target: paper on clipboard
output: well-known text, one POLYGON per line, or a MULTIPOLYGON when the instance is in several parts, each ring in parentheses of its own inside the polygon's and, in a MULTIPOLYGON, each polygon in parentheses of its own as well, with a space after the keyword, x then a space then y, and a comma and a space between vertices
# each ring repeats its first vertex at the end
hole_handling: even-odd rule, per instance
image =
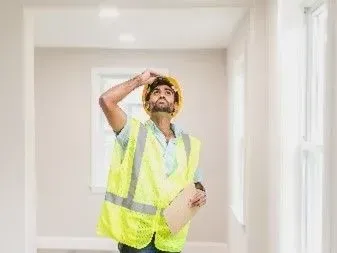
POLYGON ((197 190, 195 187, 194 183, 187 186, 172 202, 163 212, 166 222, 172 234, 175 234, 181 230, 193 217, 198 211, 202 207, 189 207, 189 203, 190 199, 194 196, 197 190))

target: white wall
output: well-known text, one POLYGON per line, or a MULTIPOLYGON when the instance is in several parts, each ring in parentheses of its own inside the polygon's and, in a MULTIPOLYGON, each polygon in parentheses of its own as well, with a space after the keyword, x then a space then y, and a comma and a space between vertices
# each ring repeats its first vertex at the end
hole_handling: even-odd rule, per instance
POLYGON ((295 206, 300 204, 298 197, 290 189, 299 184, 297 174, 298 162, 296 150, 299 139, 299 110, 302 58, 301 50, 303 19, 300 4, 294 1, 279 1, 269 0, 265 6, 257 6, 251 10, 247 20, 241 27, 235 38, 234 36, 228 51, 228 67, 232 64, 234 52, 247 35, 249 43, 248 49, 247 108, 247 138, 251 139, 247 147, 250 151, 247 161, 246 176, 246 216, 247 220, 246 227, 242 228, 232 216, 229 221, 229 240, 228 244, 230 252, 240 253, 271 252, 297 252, 300 239, 299 222, 300 218, 295 206), (292 210, 287 207, 294 206, 292 210), (285 248, 280 248, 281 243, 285 248))
POLYGON ((268 168, 269 173, 268 177, 269 181, 268 200, 269 201, 268 220, 269 224, 268 229, 269 233, 268 248, 268 252, 279 252, 279 236, 280 202, 280 183, 281 169, 280 169, 282 160, 281 155, 281 145, 280 130, 282 121, 280 116, 281 114, 281 102, 279 82, 277 77, 278 73, 278 31, 277 27, 278 13, 278 9, 277 0, 268 0, 267 11, 267 16, 268 52, 268 67, 267 65, 268 73, 269 95, 269 134, 268 157, 269 155, 268 168))
POLYGON ((26 208, 25 214, 26 250, 32 253, 36 252, 36 181, 35 158, 35 110, 34 87, 34 19, 31 10, 26 8, 24 11, 24 102, 25 124, 25 202, 26 208))
MULTIPOLYGON (((231 42, 227 50, 227 72, 229 93, 233 89, 234 81, 234 65, 235 61, 241 54, 246 52, 247 45, 249 36, 249 16, 248 14, 244 19, 240 21, 235 31, 233 32, 231 42)), ((228 214, 228 242, 229 252, 247 252, 247 240, 245 230, 243 225, 238 221, 233 212, 229 207, 228 214)), ((230 202, 231 196, 231 191, 233 182, 229 181, 229 191, 228 193, 230 202)), ((230 111, 231 98, 229 95, 228 100, 228 108, 230 111)), ((229 130, 228 134, 230 135, 232 126, 229 120, 229 130)), ((231 156, 228 159, 228 165, 232 164, 231 161, 231 156)), ((228 179, 232 178, 230 175, 231 172, 229 167, 229 174, 228 179)), ((231 154, 231 147, 229 147, 229 151, 231 154)), ((244 187, 247 188, 247 183, 244 187)), ((230 139, 230 136, 227 137, 230 139)))
MULTIPOLYGON (((230 253, 257 252, 301 252, 300 213, 300 169, 298 146, 301 139, 299 114, 301 114, 300 100, 301 96, 301 84, 303 84, 305 62, 304 11, 305 1, 281 0, 269 0, 265 10, 261 8, 252 8, 256 10, 250 13, 249 36, 250 43, 256 39, 261 42, 260 46, 254 42, 248 50, 254 57, 249 59, 248 72, 252 74, 248 81, 248 85, 251 89, 251 101, 259 99, 264 102, 267 98, 266 108, 253 103, 248 117, 255 117, 255 123, 261 121, 267 124, 264 139, 248 122, 247 125, 255 135, 250 137, 260 139, 263 144, 256 148, 260 153, 255 153, 262 166, 257 170, 253 163, 247 162, 249 167, 246 178, 248 182, 247 211, 247 225, 244 230, 230 213, 229 218, 228 245, 230 253), (256 76, 267 78, 257 83, 256 76), (257 39, 255 31, 259 31, 257 39), (253 192, 257 185, 259 189, 253 192), (267 65, 263 64, 264 58, 267 65)), ((331 32, 328 43, 331 47, 328 56, 331 65, 327 89, 326 134, 327 152, 332 156, 327 158, 326 187, 327 193, 325 201, 325 234, 323 235, 325 243, 323 252, 333 252, 336 234, 331 233, 335 225, 335 218, 333 212, 336 203, 332 189, 334 184, 335 162, 335 156, 331 155, 336 146, 335 122, 336 104, 334 99, 336 92, 334 88, 335 82, 335 61, 331 56, 337 52, 333 45, 336 34, 331 32)), ((235 50, 240 44, 244 36, 239 32, 234 37, 228 49, 228 69, 232 64, 235 50)), ((336 3, 327 1, 332 8, 329 13, 336 13, 336 3)), ((330 19, 331 23, 335 22, 335 16, 330 19)), ((231 74, 229 69, 229 79, 231 74)))
POLYGON ((324 116, 325 122, 325 134, 324 139, 326 147, 325 151, 326 153, 325 161, 326 167, 326 171, 324 177, 324 190, 326 194, 323 199, 324 218, 323 233, 323 252, 327 252, 332 253, 337 251, 337 196, 336 198, 337 190, 337 169, 336 171, 337 163, 337 158, 336 154, 337 144, 337 98, 337 91, 336 87, 337 79, 337 19, 337 1, 327 1, 328 9, 328 25, 327 48, 327 64, 328 68, 327 73, 326 106, 327 108, 324 116))
POLYGON ((185 97, 185 106, 178 122, 188 131, 200 138, 203 144, 200 166, 203 170, 204 178, 208 193, 208 203, 205 209, 200 212, 192 225, 189 241, 227 242, 227 184, 226 95, 227 90, 225 73, 226 67, 224 50, 178 51, 126 51, 75 49, 45 49, 37 48, 36 53, 35 71, 36 77, 35 87, 36 97, 36 140, 38 196, 38 205, 37 216, 39 236, 59 236, 82 237, 95 236, 95 229, 98 213, 103 196, 91 194, 89 189, 90 175, 90 115, 91 67, 146 68, 147 67, 168 68, 171 73, 179 78, 183 86, 185 97))
POLYGON ((268 178, 269 174, 268 167, 268 133, 269 129, 268 122, 268 84, 267 61, 267 34, 266 17, 267 11, 266 6, 261 4, 251 8, 247 16, 241 23, 233 37, 228 50, 228 67, 229 85, 232 85, 233 64, 240 51, 244 50, 244 43, 247 43, 247 58, 245 104, 246 111, 245 122, 246 133, 245 190, 245 226, 242 226, 236 219, 231 210, 229 216, 229 226, 228 230, 229 238, 228 244, 229 252, 242 253, 253 253, 257 252, 264 253, 268 252, 269 237, 268 236, 268 191, 269 183, 268 178))
POLYGON ((251 9, 250 16, 250 27, 249 40, 247 52, 248 52, 247 99, 247 137, 246 178, 249 178, 247 189, 247 242, 248 252, 255 253, 255 252, 264 253, 268 252, 268 190, 269 183, 267 179, 269 174, 268 161, 268 133, 269 129, 268 120, 268 83, 267 62, 266 5, 259 5, 251 9))
POLYGON ((25 251, 25 133, 24 116, 23 69, 24 63, 22 42, 23 40, 23 15, 20 1, 15 0, 2 2, 0 10, 1 21, 0 24, 0 32, 1 36, 0 45, 0 119, 1 126, 0 137, 0 200, 1 204, 0 213, 0 222, 1 226, 0 237, 0 252, 20 253, 25 251))

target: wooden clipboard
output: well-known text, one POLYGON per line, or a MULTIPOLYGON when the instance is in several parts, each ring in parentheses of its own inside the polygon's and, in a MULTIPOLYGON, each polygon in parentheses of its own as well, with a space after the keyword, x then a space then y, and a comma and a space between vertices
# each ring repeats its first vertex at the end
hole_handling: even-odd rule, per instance
POLYGON ((169 228, 172 234, 175 234, 181 230, 195 215, 199 211, 201 207, 189 207, 189 202, 193 197, 196 194, 197 190, 195 187, 194 183, 189 185, 182 191, 179 194, 163 212, 164 217, 169 228))

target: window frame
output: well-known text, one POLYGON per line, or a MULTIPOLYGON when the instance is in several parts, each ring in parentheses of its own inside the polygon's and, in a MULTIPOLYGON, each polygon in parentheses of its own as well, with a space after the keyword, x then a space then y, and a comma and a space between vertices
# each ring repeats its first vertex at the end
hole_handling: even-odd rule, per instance
MULTIPOLYGON (((301 121, 302 119, 302 129, 303 137, 301 145, 300 143, 301 157, 301 172, 302 176, 301 197, 301 249, 302 253, 311 253, 310 249, 314 248, 316 242, 308 240, 308 236, 312 235, 313 231, 309 231, 311 227, 315 226, 313 219, 315 218, 313 212, 309 206, 311 202, 316 200, 309 188, 308 184, 312 185, 312 180, 310 183, 309 173, 311 174, 315 173, 315 168, 318 157, 323 155, 323 132, 321 134, 322 141, 318 143, 317 139, 313 139, 313 129, 314 129, 312 116, 313 114, 313 107, 314 99, 318 99, 318 93, 314 94, 313 89, 320 80, 318 80, 316 75, 319 70, 314 69, 315 60, 318 61, 315 54, 318 46, 313 40, 314 36, 314 19, 325 10, 326 12, 326 6, 322 0, 319 0, 311 3, 305 7, 306 33, 306 76, 305 84, 303 88, 302 97, 303 101, 302 106, 304 106, 301 121), (316 79, 316 83, 312 81, 314 76, 316 79)), ((323 181, 321 181, 321 201, 320 205, 323 209, 322 203, 323 199, 323 181)), ((323 179, 324 164, 321 164, 321 179, 323 179)), ((322 80, 323 86, 321 88, 324 96, 325 83, 325 80, 322 80)), ((324 128, 324 122, 322 117, 322 123, 321 132, 324 128)), ((321 218, 321 231, 323 232, 322 228, 323 222, 323 218, 321 218)), ((323 242, 322 234, 320 243, 321 247, 323 242)), ((323 107, 324 104, 324 97, 321 102, 323 107)), ((325 57, 325 51, 321 54, 325 57)), ((316 117, 318 116, 318 112, 316 112, 316 117)))

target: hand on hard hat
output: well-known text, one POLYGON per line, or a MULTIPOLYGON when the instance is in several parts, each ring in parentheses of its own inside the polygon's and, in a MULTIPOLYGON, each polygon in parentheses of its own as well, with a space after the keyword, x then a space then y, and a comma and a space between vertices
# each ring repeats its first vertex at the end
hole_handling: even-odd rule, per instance
POLYGON ((155 72, 150 70, 147 70, 145 71, 141 74, 138 76, 137 76, 139 83, 140 86, 153 83, 155 79, 159 76, 161 75, 155 72))

